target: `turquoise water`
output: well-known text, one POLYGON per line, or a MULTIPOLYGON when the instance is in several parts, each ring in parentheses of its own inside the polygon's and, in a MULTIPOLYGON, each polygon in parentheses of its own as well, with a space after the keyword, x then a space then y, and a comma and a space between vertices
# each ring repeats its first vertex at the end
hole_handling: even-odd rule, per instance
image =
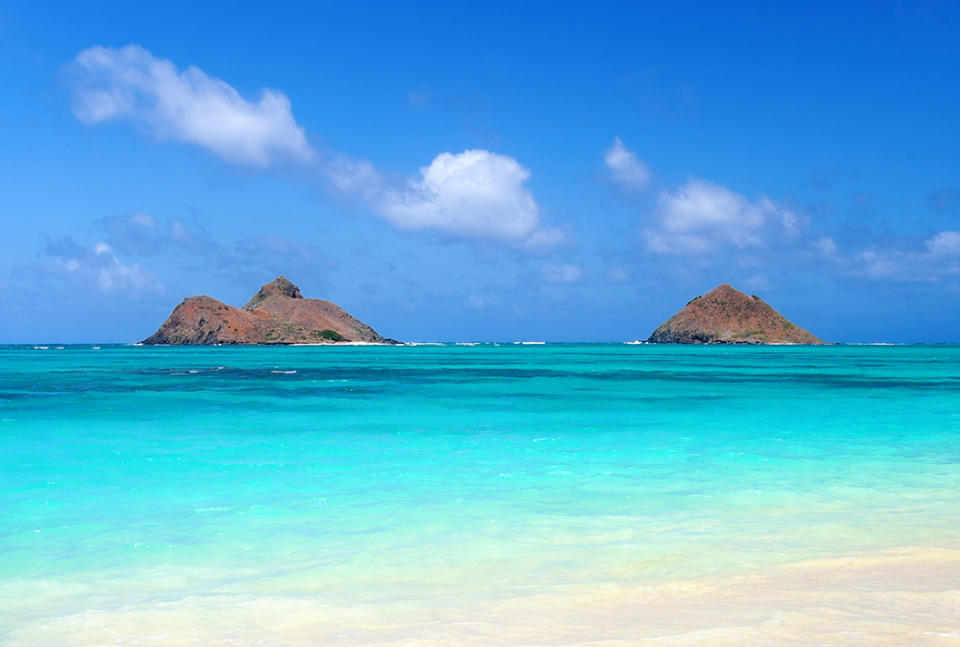
MULTIPOLYGON (((597 345, 157 348, 120 346, 0 347, 0 644, 128 644, 143 622, 187 599, 193 616, 179 616, 180 637, 152 644, 203 644, 203 632, 225 617, 235 644, 287 644, 244 637, 244 605, 268 598, 278 604, 322 604, 346 628, 351 612, 381 606, 410 616, 604 583, 640 585, 731 573, 859 551, 918 545, 956 546, 960 539, 960 346, 712 347, 597 345)), ((335 635, 363 642, 373 635, 353 628, 335 635)))

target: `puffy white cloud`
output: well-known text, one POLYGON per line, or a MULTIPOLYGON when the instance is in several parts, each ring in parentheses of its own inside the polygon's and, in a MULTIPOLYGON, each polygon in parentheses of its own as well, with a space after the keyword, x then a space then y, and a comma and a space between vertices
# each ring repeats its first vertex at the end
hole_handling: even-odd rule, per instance
MULTIPOLYGON (((513 158, 483 150, 468 150, 458 154, 441 153, 426 167, 420 168, 420 179, 408 181, 401 189, 382 189, 374 202, 374 208, 397 228, 411 230, 434 230, 466 238, 491 240, 534 247, 554 244, 563 237, 560 231, 541 227, 538 204, 525 184, 531 173, 513 158)), ((361 176, 360 186, 375 179, 373 171, 361 165, 357 169, 361 176)))
POLYGON ((691 180, 674 190, 662 192, 658 199, 657 226, 646 231, 648 245, 653 252, 699 254, 708 252, 721 245, 729 245, 739 249, 765 246, 764 231, 770 227, 791 234, 799 228, 799 220, 793 212, 764 197, 753 201, 722 186, 702 180, 691 180))
POLYGON ((546 264, 541 269, 541 276, 543 280, 550 283, 565 284, 571 284, 580 280, 583 276, 583 270, 579 265, 573 264, 546 264))
POLYGON ((640 161, 633 152, 628 151, 619 137, 615 137, 614 141, 610 148, 605 152, 604 161, 611 174, 614 183, 623 190, 633 192, 641 192, 649 186, 652 175, 647 165, 640 161))
MULTIPOLYGON (((753 200, 712 182, 696 179, 692 179, 675 188, 661 191, 656 200, 656 206, 647 216, 648 225, 642 232, 649 250, 656 253, 708 257, 725 247, 740 251, 768 247, 775 239, 794 236, 799 233, 805 223, 790 209, 764 196, 753 200)), ((638 192, 646 190, 652 181, 652 171, 616 137, 603 158, 614 182, 620 189, 638 192)))
POLYGON ((88 124, 127 119, 145 128, 157 137, 171 139, 201 146, 228 162, 265 168, 286 161, 306 161, 316 155, 306 140, 303 128, 297 124, 293 116, 289 99, 281 92, 265 89, 257 102, 246 101, 233 87, 193 66, 181 71, 169 60, 158 58, 142 47, 130 45, 122 48, 91 47, 79 53, 72 66, 74 86, 73 109, 79 119, 88 124))

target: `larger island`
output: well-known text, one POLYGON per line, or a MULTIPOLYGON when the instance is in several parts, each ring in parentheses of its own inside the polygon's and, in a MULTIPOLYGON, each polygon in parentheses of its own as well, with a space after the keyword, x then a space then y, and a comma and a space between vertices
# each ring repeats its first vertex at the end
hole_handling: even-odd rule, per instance
POLYGON ((334 303, 325 300, 304 298, 298 287, 281 275, 262 287, 243 308, 236 308, 211 297, 202 295, 187 298, 175 308, 168 318, 153 335, 144 340, 142 344, 275 344, 344 343, 396 344, 395 340, 384 338, 368 325, 356 319, 334 303))

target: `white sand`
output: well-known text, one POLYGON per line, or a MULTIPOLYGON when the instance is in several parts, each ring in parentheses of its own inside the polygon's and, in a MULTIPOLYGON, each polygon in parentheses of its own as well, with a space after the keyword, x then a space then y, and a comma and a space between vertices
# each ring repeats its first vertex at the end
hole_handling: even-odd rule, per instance
MULTIPOLYGON (((127 605, 98 604, 86 610, 56 617, 29 614, 5 636, 5 646, 185 645, 287 645, 292 647, 352 645, 400 646, 479 645, 582 645, 605 646, 650 645, 903 645, 960 645, 960 548, 916 547, 788 565, 733 577, 719 577, 640 587, 609 584, 554 589, 524 597, 495 600, 471 598, 466 585, 461 598, 387 600, 351 605, 277 587, 257 595, 218 590, 200 591, 190 597, 161 601, 132 598, 127 605)), ((41 602, 40 590, 6 599, 41 602)), ((69 595, 87 597, 75 588, 69 595)), ((16 593, 5 586, 0 593, 16 593)))

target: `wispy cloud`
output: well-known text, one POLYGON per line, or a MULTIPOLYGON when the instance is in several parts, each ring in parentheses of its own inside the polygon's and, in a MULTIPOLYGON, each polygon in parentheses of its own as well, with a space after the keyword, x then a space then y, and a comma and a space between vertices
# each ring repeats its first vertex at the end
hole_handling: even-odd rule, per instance
MULTIPOLYGON (((960 277, 960 231, 946 230, 920 237, 895 236, 873 217, 868 225, 855 232, 832 229, 824 222, 813 228, 804 212, 763 195, 753 199, 718 184, 703 179, 692 179, 678 186, 660 190, 650 208, 640 213, 642 239, 648 251, 654 254, 675 257, 679 262, 672 268, 660 267, 689 275, 691 268, 723 268, 727 273, 740 275, 740 280, 747 289, 770 290, 779 275, 774 268, 824 275, 837 279, 856 279, 865 283, 941 283, 953 285, 960 277)), ((607 168, 631 168, 636 156, 617 139, 606 154, 607 168)), ((932 208, 942 211, 953 209, 957 203, 956 191, 941 191, 927 196, 932 208)), ((873 199, 869 194, 853 195, 855 210, 869 209, 873 199)), ((613 282, 626 275, 610 270, 606 277, 613 282)))
POLYGON ((901 283, 935 283, 945 279, 960 277, 960 232, 948 230, 917 240, 904 240, 897 244, 884 245, 873 243, 861 248, 844 249, 830 236, 820 237, 814 245, 821 259, 828 262, 843 274, 867 280, 880 280, 901 283))
POLYGON ((763 233, 772 228, 779 233, 796 231, 799 223, 797 215, 791 210, 765 197, 753 201, 722 186, 702 180, 691 180, 674 190, 663 191, 659 197, 656 226, 645 231, 648 247, 654 252, 680 254, 703 254, 725 245, 737 248, 760 247, 767 243, 763 233))
POLYGON ((288 161, 303 162, 315 157, 315 153, 306 140, 304 130, 293 117, 290 101, 282 92, 263 89, 257 102, 245 100, 232 86, 192 66, 181 72, 171 61, 156 57, 142 47, 129 45, 122 48, 91 47, 79 53, 71 67, 74 89, 73 113, 84 123, 91 124, 115 120, 129 120, 159 139, 170 139, 200 146, 228 162, 264 168, 288 161))
POLYGON ((69 236, 46 240, 39 264, 34 268, 46 278, 56 278, 86 288, 92 288, 104 294, 121 294, 133 300, 162 294, 166 287, 146 268, 138 263, 123 263, 108 244, 101 241, 91 246, 80 245, 69 236))
MULTIPOLYGON (((654 207, 644 213, 645 226, 643 232, 647 248, 654 253, 705 257, 724 248, 741 249, 766 246, 769 238, 794 235, 802 229, 803 221, 793 210, 764 196, 752 200, 718 184, 700 179, 692 179, 679 186, 659 190, 654 207)), ((622 190, 642 192, 650 188, 653 175, 648 166, 617 137, 604 156, 605 164, 615 185, 622 190)))
POLYGON ((425 89, 419 89, 417 90, 409 90, 406 95, 406 103, 411 107, 420 110, 426 110, 430 105, 432 98, 432 92, 425 89))
POLYGON ((158 219, 144 212, 100 218, 96 222, 102 229, 106 239, 118 252, 129 258, 141 258, 164 254, 174 254, 190 266, 205 268, 232 278, 241 277, 246 280, 257 280, 265 274, 296 271, 329 270, 336 266, 336 262, 323 252, 318 246, 301 241, 295 241, 274 233, 223 240, 217 240, 198 223, 189 223, 177 218, 158 219))
POLYGON ((472 293, 467 299, 466 304, 471 308, 475 310, 483 310, 497 304, 498 300, 494 298, 472 293))
POLYGON ((209 76, 194 65, 180 71, 171 61, 157 57, 142 47, 130 45, 122 48, 91 47, 79 53, 69 68, 73 85, 73 108, 78 119, 88 124, 125 120, 159 139, 169 139, 199 146, 229 163, 263 169, 292 164, 300 165, 324 179, 336 192, 358 201, 400 230, 432 231, 456 238, 501 243, 524 249, 543 249, 564 239, 562 230, 541 224, 540 208, 526 184, 531 172, 514 158, 482 149, 440 153, 412 179, 395 181, 369 161, 334 152, 320 153, 308 143, 304 128, 295 120, 289 99, 281 91, 264 89, 256 101, 246 100, 228 82, 209 76))
POLYGON ((157 218, 143 212, 99 218, 92 223, 92 236, 83 241, 69 235, 50 237, 38 252, 36 261, 17 268, 18 282, 23 290, 35 289, 40 286, 70 298, 81 298, 85 295, 100 294, 125 299, 139 300, 162 295, 168 291, 168 285, 156 277, 147 265, 165 267, 169 275, 176 276, 180 270, 218 275, 230 282, 246 286, 283 273, 312 276, 321 281, 338 265, 320 246, 270 233, 218 240, 200 225, 175 218, 157 218))
POLYGON ((605 152, 604 161, 607 168, 615 185, 626 192, 641 192, 647 189, 651 182, 652 174, 648 166, 639 159, 636 154, 628 150, 619 137, 615 137, 614 141, 610 148, 605 152))
POLYGON ((617 266, 609 269, 606 274, 606 278, 613 283, 628 283, 631 279, 630 271, 623 267, 617 266))
POLYGON ((541 276, 543 280, 549 283, 560 284, 571 284, 579 281, 584 277, 584 272, 581 266, 576 264, 547 264, 541 267, 541 276))
POLYGON ((187 223, 177 218, 158 219, 149 214, 137 212, 130 214, 113 215, 100 218, 95 223, 101 228, 106 239, 117 251, 125 255, 140 257, 152 256, 173 248, 185 253, 204 254, 211 252, 218 246, 208 232, 196 223, 187 223))

